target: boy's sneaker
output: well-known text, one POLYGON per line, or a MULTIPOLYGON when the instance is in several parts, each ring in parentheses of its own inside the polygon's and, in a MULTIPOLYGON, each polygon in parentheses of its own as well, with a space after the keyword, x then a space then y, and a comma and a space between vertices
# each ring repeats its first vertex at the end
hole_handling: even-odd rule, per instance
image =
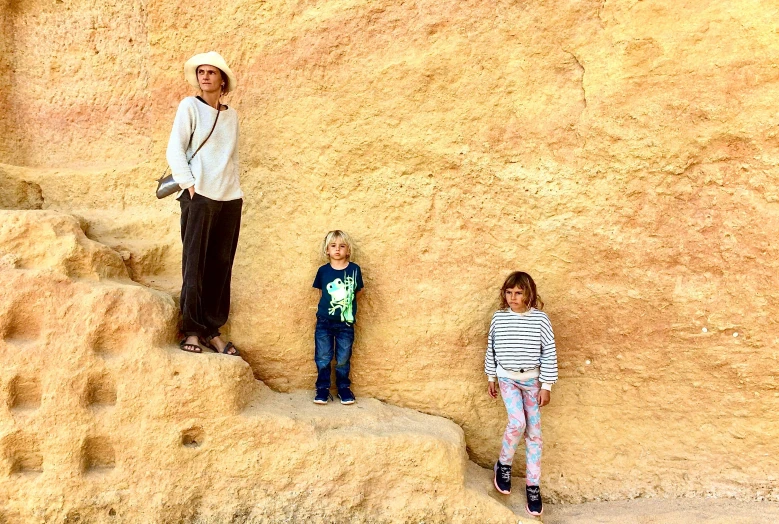
POLYGON ((324 388, 320 388, 316 390, 316 394, 313 402, 316 404, 327 404, 331 397, 329 389, 324 388))
POLYGON ((526 509, 529 514, 533 516, 540 516, 543 512, 543 506, 539 486, 526 486, 526 494, 527 504, 526 509))
POLYGON ((338 388, 338 396, 342 404, 347 405, 355 403, 355 398, 353 394, 349 388, 345 387, 346 388, 338 388))
POLYGON ((511 493, 511 465, 505 465, 497 461, 494 467, 494 484, 497 490, 501 493, 507 495, 511 493))

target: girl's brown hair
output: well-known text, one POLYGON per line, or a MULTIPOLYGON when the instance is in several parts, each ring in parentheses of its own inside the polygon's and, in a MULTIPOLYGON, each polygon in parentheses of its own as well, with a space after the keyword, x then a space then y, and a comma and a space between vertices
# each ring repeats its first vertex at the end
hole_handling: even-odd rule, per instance
POLYGON ((532 307, 542 311, 544 304, 536 289, 536 285, 531 276, 527 273, 519 271, 515 271, 508 276, 501 288, 500 295, 501 309, 508 309, 509 305, 505 297, 506 290, 517 287, 523 290, 523 298, 528 308, 532 307))

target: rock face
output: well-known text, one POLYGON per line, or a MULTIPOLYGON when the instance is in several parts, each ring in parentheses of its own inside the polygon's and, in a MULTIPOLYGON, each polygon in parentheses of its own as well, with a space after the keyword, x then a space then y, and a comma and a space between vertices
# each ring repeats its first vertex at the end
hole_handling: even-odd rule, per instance
POLYGON ((308 393, 275 393, 254 378, 250 366, 241 359, 213 354, 194 355, 181 352, 169 343, 175 334, 176 309, 170 296, 130 282, 119 253, 86 238, 73 217, 49 211, 1 211, 0 250, 4 253, 0 297, 0 395, 0 518, 4 522, 61 521, 194 522, 517 522, 512 507, 522 508, 521 493, 500 502, 491 497, 491 474, 467 460, 463 431, 453 422, 364 398, 356 406, 314 406, 308 393), (46 257, 19 245, 22 236, 32 245, 49 247, 46 257))
POLYGON ((132 280, 173 293, 179 274, 176 202, 151 202, 152 180, 164 170, 163 152, 177 102, 192 92, 181 78, 184 59, 199 51, 219 49, 238 75, 240 88, 226 99, 241 115, 242 182, 246 195, 229 333, 244 352, 254 374, 276 392, 311 388, 315 294, 309 289, 318 264, 317 245, 328 229, 343 228, 353 235, 366 280, 352 368, 356 394, 448 418, 463 429, 470 458, 484 467, 495 459, 505 419, 503 406, 487 397, 482 367, 486 330, 502 279, 512 270, 525 269, 535 276, 557 334, 561 374, 550 406, 544 410, 544 484, 551 499, 569 501, 649 495, 714 495, 779 498, 779 432, 776 369, 779 207, 777 203, 779 64, 778 7, 767 3, 711 1, 454 2, 225 2, 215 11, 177 2, 32 1, 3 4, 2 60, 13 73, 0 147, 5 176, 15 184, 14 208, 62 210, 79 218, 88 235, 120 253, 132 280))

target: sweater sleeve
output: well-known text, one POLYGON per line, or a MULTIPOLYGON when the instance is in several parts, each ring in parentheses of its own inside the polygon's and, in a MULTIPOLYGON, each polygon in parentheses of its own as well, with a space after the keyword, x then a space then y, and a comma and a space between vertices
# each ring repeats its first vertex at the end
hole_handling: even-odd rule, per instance
POLYGON ((239 139, 240 127, 238 119, 236 117, 234 130, 235 134, 235 146, 232 155, 232 161, 236 169, 236 173, 240 178, 239 148, 239 139))
POLYGON ((195 184, 195 179, 191 171, 186 155, 195 127, 195 119, 194 108, 185 98, 179 105, 174 121, 166 153, 166 157, 169 165, 170 165, 174 180, 179 183, 181 189, 187 189, 195 184))
POLYGON ((548 316, 545 315, 541 324, 541 344, 540 367, 540 374, 539 379, 542 384, 554 384, 558 378, 558 371, 556 349, 553 330, 548 316))
POLYGON ((492 379, 496 376, 496 362, 494 345, 495 323, 495 317, 494 314, 490 323, 490 327, 488 336, 487 347, 485 357, 485 374, 492 379))

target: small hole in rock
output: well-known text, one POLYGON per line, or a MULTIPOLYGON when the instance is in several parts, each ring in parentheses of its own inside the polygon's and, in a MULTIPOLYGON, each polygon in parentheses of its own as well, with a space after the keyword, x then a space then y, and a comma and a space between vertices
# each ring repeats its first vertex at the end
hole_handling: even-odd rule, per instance
POLYGON ((35 452, 26 452, 28 453, 21 452, 14 456, 12 463, 11 472, 20 474, 35 473, 40 473, 42 470, 42 464, 43 462, 41 453, 35 452))
POLYGON ((43 461, 37 440, 33 437, 29 435, 18 433, 13 433, 4 438, 2 444, 3 451, 6 458, 10 464, 10 474, 17 474, 21 475, 30 474, 37 474, 41 472, 43 461))
POLYGON ((87 382, 87 388, 85 394, 85 400, 88 406, 93 406, 97 407, 104 406, 113 406, 116 402, 116 390, 113 379, 108 373, 91 375, 87 382))
POLYGON ((204 437, 204 433, 202 427, 195 426, 183 431, 181 435, 181 442, 184 447, 194 448, 198 447, 202 444, 204 437))
POLYGON ((120 356, 126 348, 132 336, 133 335, 118 327, 124 325, 124 320, 116 317, 116 313, 113 307, 109 307, 105 314, 104 323, 93 335, 92 348, 97 355, 104 359, 110 359, 120 356))
POLYGON ((85 441, 82 447, 82 460, 81 458, 82 471, 88 473, 94 473, 107 472, 115 467, 115 454, 113 446, 108 438, 104 437, 88 437, 85 441))
POLYGON ((14 343, 25 343, 32 342, 39 338, 42 328, 42 320, 45 316, 40 314, 40 310, 43 306, 38 298, 34 297, 24 296, 25 300, 19 302, 11 307, 9 317, 3 328, 3 338, 14 343))
POLYGON ((40 382, 37 377, 31 376, 22 376, 20 375, 13 378, 9 385, 8 407, 12 410, 20 411, 37 409, 40 405, 41 399, 41 387, 40 382))
POLYGON ((111 516, 112 517, 116 515, 116 510, 114 508, 110 508, 110 509, 108 513, 110 517, 111 516))

